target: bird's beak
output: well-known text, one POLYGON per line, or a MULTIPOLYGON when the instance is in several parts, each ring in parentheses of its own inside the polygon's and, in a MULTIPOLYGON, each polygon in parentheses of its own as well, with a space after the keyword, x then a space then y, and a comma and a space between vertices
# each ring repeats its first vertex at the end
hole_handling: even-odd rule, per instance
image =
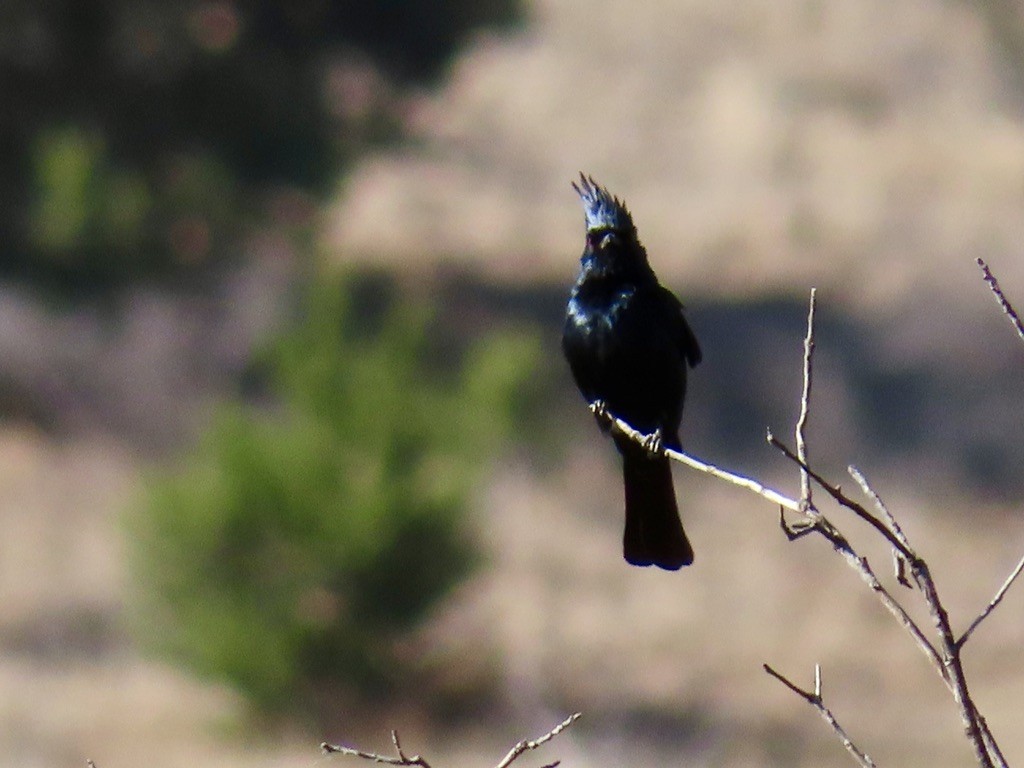
POLYGON ((608 232, 602 236, 598 244, 598 248, 602 249, 619 244, 619 237, 613 232, 608 232))

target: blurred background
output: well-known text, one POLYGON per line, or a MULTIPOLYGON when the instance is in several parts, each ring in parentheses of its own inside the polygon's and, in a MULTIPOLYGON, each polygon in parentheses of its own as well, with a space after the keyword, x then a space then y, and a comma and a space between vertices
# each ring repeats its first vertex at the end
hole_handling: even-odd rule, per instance
MULTIPOLYGON (((812 462, 840 483, 850 462, 866 472, 933 569, 958 628, 968 625, 1024 551, 1024 350, 981 280, 974 258, 985 257, 1018 307, 1024 294, 1024 8, 1010 0, 744 1, 513 0, 94 2, 5 0, 0 18, 0 630, 0 765, 311 766, 324 739, 387 752, 390 727, 435 765, 492 766, 517 739, 539 735, 577 709, 586 717, 529 761, 562 759, 565 765, 844 766, 849 759, 810 709, 760 670, 763 661, 809 686, 814 663, 823 664, 826 700, 856 742, 882 765, 971 765, 954 707, 935 674, 858 580, 820 540, 786 543, 770 505, 684 468, 676 471, 677 496, 698 555, 695 567, 673 574, 628 567, 621 559, 621 488, 617 458, 578 398, 558 349, 562 312, 582 244, 582 212, 568 182, 582 169, 627 200, 659 276, 682 296, 705 353, 684 414, 683 443, 696 454, 795 494, 797 475, 763 443, 765 427, 789 435, 797 415, 807 292, 818 286, 816 385, 809 435, 812 462)), ((1024 597, 1013 591, 966 650, 974 694, 1011 763, 1024 759, 1024 597)), ((836 517, 881 572, 889 554, 841 512, 836 517)))

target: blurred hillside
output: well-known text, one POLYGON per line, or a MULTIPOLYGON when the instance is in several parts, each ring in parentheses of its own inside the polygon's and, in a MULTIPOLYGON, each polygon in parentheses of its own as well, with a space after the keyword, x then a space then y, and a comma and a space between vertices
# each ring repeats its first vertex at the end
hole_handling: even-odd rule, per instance
POLYGON ((460 261, 504 280, 569 279, 579 244, 579 217, 568 182, 582 169, 626 198, 659 272, 693 294, 736 296, 801 293, 811 284, 859 309, 902 302, 912 293, 965 307, 975 257, 984 256, 1010 281, 1024 281, 1024 262, 1017 252, 1024 237, 1024 46, 1024 12, 1014 3, 907 0, 850 3, 813 0, 631 3, 624 0, 536 0, 531 32, 509 40, 485 39, 461 58, 445 90, 422 104, 412 119, 419 141, 405 152, 384 154, 358 168, 332 216, 330 246, 341 263, 356 257, 391 264, 460 261))

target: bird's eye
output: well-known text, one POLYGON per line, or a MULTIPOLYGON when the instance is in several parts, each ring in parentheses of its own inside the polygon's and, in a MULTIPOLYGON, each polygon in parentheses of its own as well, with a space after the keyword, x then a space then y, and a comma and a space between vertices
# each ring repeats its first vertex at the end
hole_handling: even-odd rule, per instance
POLYGON ((610 230, 602 230, 587 233, 587 239, 589 246, 594 249, 602 249, 611 245, 615 245, 619 243, 619 238, 617 234, 610 230))

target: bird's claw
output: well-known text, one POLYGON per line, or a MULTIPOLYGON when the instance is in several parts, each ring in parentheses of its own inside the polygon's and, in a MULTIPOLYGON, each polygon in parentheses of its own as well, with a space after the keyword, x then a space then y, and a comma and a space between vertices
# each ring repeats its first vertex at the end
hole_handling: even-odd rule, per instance
POLYGON ((595 417, 598 425, 601 430, 606 433, 610 431, 613 424, 614 418, 608 409, 605 401, 601 399, 597 399, 590 403, 588 407, 595 417))
POLYGON ((644 436, 641 442, 642 447, 654 456, 662 456, 664 449, 663 440, 660 426, 654 432, 644 436))

